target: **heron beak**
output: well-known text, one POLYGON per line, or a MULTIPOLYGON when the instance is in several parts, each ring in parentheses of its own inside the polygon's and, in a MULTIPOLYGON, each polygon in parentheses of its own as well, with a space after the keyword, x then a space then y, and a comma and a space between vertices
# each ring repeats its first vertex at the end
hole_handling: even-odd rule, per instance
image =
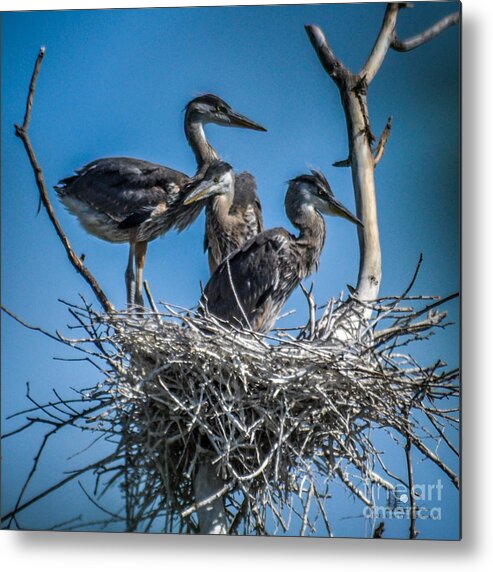
POLYGON ((230 126, 245 128, 254 130, 259 131, 266 132, 267 130, 266 128, 242 115, 239 114, 233 111, 228 111, 228 117, 230 121, 230 126))
POLYGON ((189 205, 196 202, 204 199, 214 195, 216 190, 216 184, 210 181, 203 181, 194 189, 190 193, 185 199, 183 203, 185 205, 189 205))
POLYGON ((364 226, 362 222, 355 216, 343 205, 336 200, 332 198, 329 208, 332 215, 341 217, 363 228, 364 226))

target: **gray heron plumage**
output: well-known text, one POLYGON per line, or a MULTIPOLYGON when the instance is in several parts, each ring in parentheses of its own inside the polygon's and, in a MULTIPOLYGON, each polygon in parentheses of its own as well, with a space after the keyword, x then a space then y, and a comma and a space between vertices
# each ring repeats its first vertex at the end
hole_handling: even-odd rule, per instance
POLYGON ((255 331, 266 333, 271 329, 283 305, 299 283, 314 271, 318 265, 326 234, 326 228, 322 214, 340 216, 362 227, 361 221, 336 200, 324 175, 318 171, 312 170, 311 174, 305 174, 290 180, 285 200, 286 215, 299 232, 298 236, 293 235, 283 228, 275 228, 261 232, 235 251, 220 264, 206 285, 201 301, 202 305, 213 315, 234 325, 250 328, 255 331))
POLYGON ((191 205, 197 202, 206 200, 206 219, 204 243, 204 249, 208 252, 209 266, 212 274, 224 259, 248 240, 263 230, 263 221, 261 205, 256 192, 256 185, 254 177, 250 173, 244 172, 235 175, 232 167, 227 162, 215 161, 208 168, 202 178, 188 185, 188 191, 184 201, 186 205, 191 205))
MULTIPOLYGON (((142 285, 147 243, 174 227, 181 231, 194 221, 204 205, 202 201, 186 206, 181 199, 184 189, 194 178, 173 169, 143 160, 125 157, 114 157, 95 160, 76 171, 74 175, 60 181, 55 188, 61 201, 71 213, 76 216, 85 230, 96 237, 111 242, 130 242, 129 258, 125 276, 128 304, 143 306, 142 285)), ((187 140, 197 160, 197 179, 201 178, 210 163, 217 160, 219 156, 205 136, 204 125, 214 123, 219 125, 265 131, 262 126, 235 111, 219 97, 209 94, 192 99, 186 106, 184 123, 187 140)))

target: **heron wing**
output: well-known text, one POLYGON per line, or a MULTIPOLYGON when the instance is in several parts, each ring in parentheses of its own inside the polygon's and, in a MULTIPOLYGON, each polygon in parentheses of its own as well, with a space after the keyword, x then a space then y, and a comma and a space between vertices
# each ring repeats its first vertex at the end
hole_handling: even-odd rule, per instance
POLYGON ((76 171, 75 175, 62 180, 56 188, 61 197, 67 196, 74 197, 118 222, 124 224, 128 227, 146 215, 150 214, 156 207, 162 208, 174 202, 182 186, 190 180, 185 174, 157 164, 137 159, 122 157, 98 159, 76 171))
POLYGON ((212 314, 231 323, 245 323, 245 316, 252 328, 264 332, 277 315, 277 308, 281 306, 285 299, 282 294, 281 278, 285 272, 284 262, 289 251, 289 245, 293 238, 285 229, 279 228, 262 232, 251 239, 225 259, 218 267, 207 284, 204 293, 204 303, 212 314))
POLYGON ((139 210, 134 211, 133 213, 121 221, 118 225, 118 229, 127 229, 134 228, 140 225, 151 218, 154 211, 156 207, 151 205, 150 206, 144 207, 139 210))

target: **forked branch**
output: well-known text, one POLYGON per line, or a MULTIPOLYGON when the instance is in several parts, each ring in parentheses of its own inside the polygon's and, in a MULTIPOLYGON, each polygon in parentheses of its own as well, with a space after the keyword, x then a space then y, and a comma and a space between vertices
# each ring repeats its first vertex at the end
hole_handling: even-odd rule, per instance
POLYGON ((388 50, 392 43, 398 14, 400 7, 399 3, 388 3, 382 25, 377 39, 370 55, 359 75, 360 77, 364 77, 367 85, 369 85, 382 65, 388 50))
MULTIPOLYGON (((373 138, 367 100, 368 87, 380 68, 390 47, 400 51, 407 51, 419 46, 433 38, 446 28, 458 22, 460 17, 458 12, 444 18, 422 33, 405 41, 400 41, 396 34, 397 17, 401 8, 410 7, 407 3, 392 2, 387 5, 381 27, 372 50, 360 72, 356 74, 347 69, 337 58, 320 28, 314 25, 304 26, 309 38, 323 67, 337 86, 339 90, 347 124, 349 153, 348 159, 333 164, 338 167, 351 166, 357 216, 365 226, 358 230, 360 257, 358 278, 353 297, 363 303, 373 301, 378 298, 381 279, 381 257, 375 188, 374 169, 382 158, 391 128, 390 119, 387 123, 374 154, 371 148, 373 138)), ((369 310, 366 306, 364 316, 369 319, 369 310)))

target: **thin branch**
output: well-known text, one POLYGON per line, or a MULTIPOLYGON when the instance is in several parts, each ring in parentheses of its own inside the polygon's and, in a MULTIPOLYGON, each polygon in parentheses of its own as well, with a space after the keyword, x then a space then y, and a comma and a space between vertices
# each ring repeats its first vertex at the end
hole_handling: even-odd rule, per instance
POLYGON ((448 28, 459 23, 460 21, 460 12, 458 11, 443 18, 433 25, 421 33, 405 40, 400 40, 395 33, 391 46, 393 50, 400 52, 405 52, 410 51, 418 47, 431 40, 443 31, 448 28))
POLYGON ((249 501, 248 496, 245 495, 244 499, 241 505, 238 509, 236 514, 229 528, 228 535, 233 535, 236 531, 241 523, 244 519, 247 514, 248 504, 249 501))
POLYGON ((381 66, 384 60, 389 48, 392 44, 398 13, 401 6, 397 3, 388 3, 382 25, 379 34, 369 57, 361 71, 358 75, 365 79, 366 85, 369 85, 374 78, 381 66))
POLYGON ((158 311, 154 300, 147 280, 145 280, 143 284, 144 284, 144 288, 151 308, 154 313, 158 315, 158 311))
POLYGON ((380 161, 383 156, 385 149, 386 144, 388 140, 390 134, 392 123, 392 116, 389 116, 385 127, 380 137, 379 142, 376 149, 374 159, 374 166, 376 167, 380 161))
POLYGON ((40 49, 38 56, 36 60, 35 65, 31 79, 28 94, 25 113, 23 123, 21 129, 27 131, 30 122, 33 102, 37 78, 39 74, 40 69, 45 53, 45 48, 43 45, 40 49))
POLYGON ((31 325, 20 318, 2 305, 0 308, 4 312, 17 322, 27 329, 41 333, 47 337, 53 340, 61 343, 65 345, 71 345, 59 337, 40 327, 31 325))
POLYGON ((412 452, 412 441, 409 434, 406 439, 406 443, 404 448, 406 457, 406 461, 408 478, 408 483, 410 507, 410 516, 409 539, 416 539, 417 535, 416 524, 416 500, 414 494, 414 480, 413 475, 412 452))
POLYGON ((206 506, 221 498, 228 492, 233 488, 233 483, 226 483, 223 487, 207 498, 193 504, 184 510, 183 510, 181 514, 182 518, 186 517, 197 511, 197 510, 206 506))
POLYGON ((347 159, 336 161, 331 165, 338 168, 349 167, 351 166, 351 157, 349 157, 347 159))
POLYGON ((421 267, 423 260, 423 253, 421 252, 419 256, 418 262, 416 267, 412 278, 409 284, 401 296, 400 299, 402 299, 406 297, 413 287, 415 283, 421 267))
POLYGON ((407 317, 410 321, 422 315, 439 306, 459 297, 461 293, 455 292, 451 294, 434 302, 415 312, 407 317))
POLYGON ((99 469, 107 463, 114 460, 114 453, 105 458, 89 465, 75 472, 33 497, 29 500, 18 506, 12 511, 1 517, 1 521, 9 520, 19 513, 40 500, 46 496, 87 472, 94 469, 99 469))
POLYGON ((226 259, 226 266, 231 289, 235 298, 235 300, 240 310, 246 325, 247 325, 248 329, 252 330, 250 323, 239 298, 236 291, 236 288, 233 281, 230 266, 229 259, 226 259))
POLYGON ((59 238, 63 245, 70 261, 76 270, 86 281, 92 289, 98 300, 107 313, 113 312, 114 308, 94 277, 86 267, 81 259, 74 252, 69 241, 59 223, 52 206, 47 192, 42 170, 38 162, 31 143, 28 133, 37 80, 45 52, 44 46, 42 47, 38 55, 30 84, 26 105, 26 109, 24 119, 22 126, 15 124, 16 136, 22 140, 30 162, 34 172, 35 178, 40 195, 40 199, 44 206, 59 238))
POLYGON ((313 282, 309 290, 301 283, 300 284, 301 289, 306 298, 308 306, 309 312, 309 339, 313 340, 315 336, 316 322, 316 304, 312 293, 313 289, 313 282))
POLYGON ((425 456, 425 457, 433 462, 449 477, 451 481, 458 490, 459 488, 459 479, 455 472, 451 469, 432 451, 417 437, 412 437, 412 442, 425 456))

